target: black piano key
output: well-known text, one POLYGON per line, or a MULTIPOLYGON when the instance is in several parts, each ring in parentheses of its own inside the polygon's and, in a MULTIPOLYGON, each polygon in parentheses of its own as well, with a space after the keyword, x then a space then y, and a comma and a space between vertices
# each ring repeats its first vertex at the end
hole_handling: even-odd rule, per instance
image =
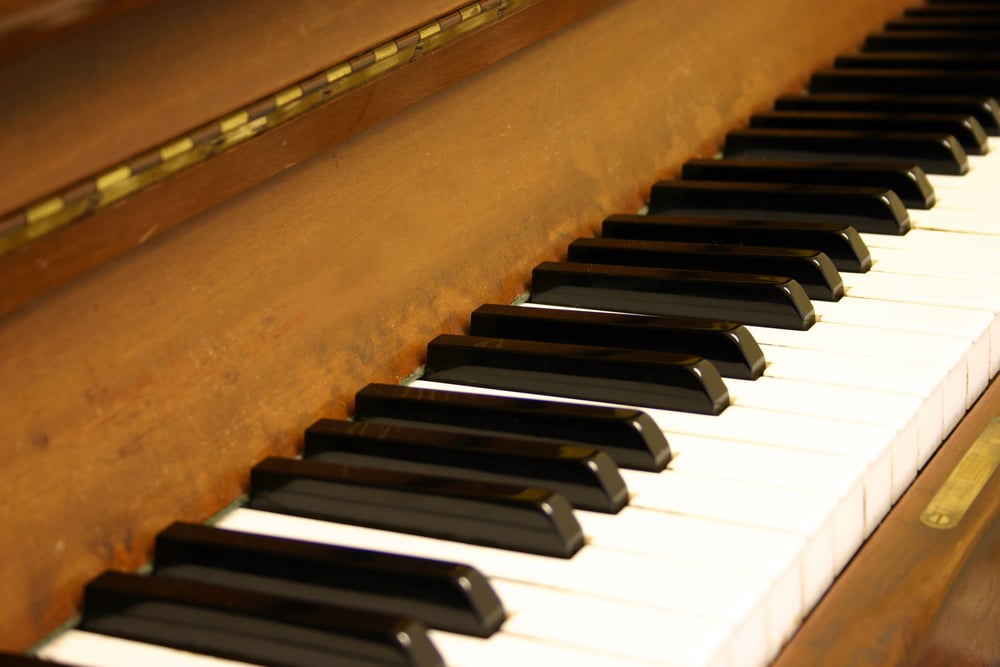
POLYGON ((970 115, 976 118, 988 135, 1000 135, 1000 105, 990 96, 962 96, 894 95, 882 93, 863 94, 859 93, 815 93, 807 95, 787 95, 777 98, 774 103, 774 108, 780 110, 816 110, 906 113, 918 112, 956 114, 970 115))
POLYGON ((654 315, 665 315, 724 320, 756 325, 803 330, 807 329, 816 321, 812 305, 804 291, 794 280, 779 277, 699 271, 658 269, 563 262, 545 262, 533 270, 531 301, 544 304, 654 315))
POLYGON ((502 604, 487 579, 475 568, 457 563, 224 530, 198 524, 175 523, 157 536, 155 550, 155 574, 247 589, 263 593, 415 618, 434 628, 487 638, 500 628, 506 617, 502 604))
MULTIPOLYGON (((984 70, 952 70, 944 69, 934 70, 868 69, 830 69, 814 73, 810 79, 809 90, 814 93, 872 93, 906 95, 952 95, 965 96, 980 95, 994 97, 1000 96, 1000 72, 984 70)), ((906 127, 900 127, 898 131, 908 131, 906 127)))
POLYGON ((840 274, 829 258, 818 250, 777 248, 758 246, 686 243, 605 238, 587 238, 574 240, 568 247, 568 260, 574 262, 675 269, 705 270, 783 276, 796 280, 811 299, 831 301, 839 300, 843 296, 844 288, 840 274))
MULTIPOLYGON (((925 132, 948 134, 956 138, 967 154, 984 155, 988 150, 987 135, 976 119, 968 115, 913 113, 856 112, 802 111, 775 110, 756 114, 750 119, 749 127, 754 128, 765 128, 819 130, 925 132)), ((837 78, 838 70, 831 70, 833 79, 837 78)), ((839 89, 833 85, 829 91, 835 92, 839 89)), ((905 76, 909 72, 900 72, 905 76)), ((821 77, 826 73, 821 73, 817 75, 821 77)))
POLYGON ((630 405, 715 415, 721 413, 729 404, 728 392, 717 370, 706 360, 691 355, 656 353, 615 348, 469 336, 440 335, 428 344, 425 378, 429 380, 630 405))
POLYGON ((648 208, 650 214, 669 212, 681 215, 697 214, 714 217, 757 217, 775 220, 798 220, 849 224, 861 232, 901 235, 909 231, 909 217, 904 205, 892 191, 881 188, 852 188, 790 184, 744 183, 717 181, 668 180, 653 184, 648 208))
POLYGON ((1000 16, 981 13, 975 16, 915 16, 911 15, 889 20, 883 25, 883 30, 887 32, 938 32, 943 31, 952 32, 961 31, 965 32, 1000 31, 1000 16))
POLYGON ((836 57, 834 63, 835 68, 854 69, 911 70, 994 70, 1000 68, 1000 54, 983 54, 952 52, 866 52, 836 57))
POLYGON ((762 245, 778 247, 816 249, 826 254, 840 271, 865 272, 871 267, 872 261, 869 251, 856 230, 849 225, 843 224, 790 221, 747 220, 666 215, 638 215, 618 214, 604 219, 601 232, 603 237, 670 241, 762 245))
POLYGON ((967 155, 955 138, 942 134, 885 132, 817 131, 773 129, 746 129, 730 132, 725 138, 724 157, 794 160, 845 160, 875 162, 895 161, 916 164, 926 172, 934 174, 963 175, 969 168, 967 155))
POLYGON ((990 31, 996 32, 1000 31, 1000 16, 980 14, 974 17, 964 16, 939 16, 935 17, 919 16, 912 16, 887 21, 884 25, 885 31, 990 31))
POLYGON ((364 526, 563 558, 571 557, 583 544, 582 531, 566 498, 551 489, 487 483, 315 461, 269 458, 256 465, 251 472, 250 508, 364 526))
POLYGON ((84 594, 82 629, 144 642, 275 667, 326 667, 332 663, 345 666, 443 667, 443 661, 427 635, 423 623, 397 615, 377 614, 362 610, 165 577, 150 577, 108 572, 89 583, 84 594))
POLYGON ((484 305, 472 313, 470 333, 477 336, 521 339, 636 349, 657 352, 674 352, 699 356, 709 360, 723 376, 754 380, 762 374, 765 364, 763 353, 749 332, 739 323, 679 317, 651 316, 617 313, 492 305, 484 305))
POLYGON ((1000 5, 988 2, 964 2, 941 4, 929 4, 925 6, 909 7, 904 10, 904 16, 913 17, 975 17, 980 16, 985 17, 1000 16, 1000 5))
POLYGON ((720 159, 695 159, 683 164, 681 178, 685 180, 695 180, 801 184, 858 187, 875 187, 893 190, 907 208, 929 209, 935 202, 934 192, 924 171, 916 165, 838 162, 720 159))
POLYGON ((862 51, 902 51, 906 52, 923 51, 941 51, 995 53, 1000 47, 1000 31, 988 31, 881 31, 868 36, 863 43, 862 51))
POLYGON ((541 442, 508 434, 470 433, 438 428, 431 424, 400 425, 371 422, 322 419, 310 426, 305 433, 305 456, 312 460, 493 483, 541 487, 555 490, 567 498, 574 507, 605 513, 617 513, 628 503, 628 492, 615 463, 607 454, 591 446, 572 443, 541 442))
POLYGON ((494 396, 397 385, 370 384, 355 395, 355 420, 392 424, 429 423, 465 432, 488 433, 509 433, 550 441, 583 443, 601 449, 621 467, 658 472, 665 468, 671 457, 669 445, 662 432, 647 414, 637 409, 587 405, 523 398, 494 396))

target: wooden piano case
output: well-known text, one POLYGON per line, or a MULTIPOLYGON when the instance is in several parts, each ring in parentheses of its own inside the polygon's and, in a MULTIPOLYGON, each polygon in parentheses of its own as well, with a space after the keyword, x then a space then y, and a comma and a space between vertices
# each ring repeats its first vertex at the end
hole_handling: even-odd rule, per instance
POLYGON ((906 4, 905 0, 691 2, 679 0, 516 0, 387 2, 133 0, 100 2, 0 1, 0 428, 0 587, 0 649, 22 650, 73 615, 83 583, 107 567, 135 569, 147 561, 152 535, 175 519, 204 520, 241 495, 250 465, 269 454, 296 454, 304 427, 320 415, 350 415, 352 394, 369 381, 397 381, 420 367, 423 343, 439 332, 463 330, 467 312, 486 300, 510 300, 525 289, 530 268, 578 235, 592 233, 605 214, 639 209, 651 181, 675 174, 685 159, 713 154, 724 133, 844 51, 906 4))

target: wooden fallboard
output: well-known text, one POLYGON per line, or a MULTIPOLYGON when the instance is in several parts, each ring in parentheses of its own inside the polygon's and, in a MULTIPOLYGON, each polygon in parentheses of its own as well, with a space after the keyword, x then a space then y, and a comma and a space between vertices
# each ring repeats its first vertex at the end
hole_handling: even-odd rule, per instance
MULTIPOLYGON (((108 566, 132 570, 147 560, 152 536, 172 520, 203 520, 242 494, 250 465, 268 455, 296 453, 304 428, 320 415, 347 416, 354 391, 370 381, 395 382, 421 365, 424 343, 438 333, 462 331, 468 312, 485 301, 507 301, 524 290, 531 266, 558 256, 570 238, 592 232, 605 214, 638 209, 652 180, 675 174, 685 159, 713 154, 721 137, 779 94, 797 89, 807 77, 907 3, 848 0, 819 6, 810 0, 732 0, 726 3, 630 0, 611 4, 503 60, 318 153, 275 175, 161 234, 144 235, 156 224, 155 190, 112 207, 125 219, 144 223, 130 249, 23 303, 0 319, 0 489, 0 585, 6 593, 0 611, 0 648, 20 650, 75 613, 82 584, 108 566)), ((60 116, 63 103, 42 86, 27 86, 37 94, 30 113, 60 116)), ((255 160, 283 154, 281 141, 264 132, 255 160)), ((169 207, 200 187, 193 169, 190 186, 156 203, 169 207)), ((3 163, 5 184, 36 167, 3 163)), ((36 246, 31 260, 41 281, 50 257, 36 246)), ((299 39, 295 36, 261 33, 261 44, 299 39)), ((50 44, 21 52, 43 61, 50 44)), ((115 20, 131 19, 146 9, 167 11, 155 2, 115 20)), ((52 176, 51 188, 61 187, 68 177, 52 176)), ((279 75, 269 95, 289 83, 279 75)), ((196 59, 188 73, 204 73, 196 59)), ((97 160, 83 171, 106 167, 97 160)))

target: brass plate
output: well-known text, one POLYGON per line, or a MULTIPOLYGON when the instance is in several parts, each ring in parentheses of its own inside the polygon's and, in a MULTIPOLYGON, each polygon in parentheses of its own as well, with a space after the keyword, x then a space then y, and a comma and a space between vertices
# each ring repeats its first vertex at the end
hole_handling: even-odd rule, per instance
POLYGON ((994 418, 979 435, 928 504, 921 515, 921 522, 928 527, 945 530, 955 527, 978 496, 1000 463, 1000 418, 994 418))

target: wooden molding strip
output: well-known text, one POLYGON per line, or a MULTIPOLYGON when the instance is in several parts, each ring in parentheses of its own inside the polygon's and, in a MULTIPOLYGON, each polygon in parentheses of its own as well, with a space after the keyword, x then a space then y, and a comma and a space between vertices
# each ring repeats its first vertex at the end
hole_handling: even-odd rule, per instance
POLYGON ((0 218, 0 318, 7 313, 236 194, 391 115, 607 4, 608 0, 480 0, 437 19, 206 124, 0 218), (328 128, 306 141, 294 141, 295 150, 269 155, 258 150, 244 152, 235 178, 226 173, 232 161, 212 160, 241 148, 265 135, 285 137, 302 133, 300 120, 321 111, 328 128), (405 71, 415 70, 432 56, 439 70, 431 77, 398 77, 405 71), (145 209, 158 203, 165 191, 185 204, 145 209), (511 17, 518 17, 516 39, 510 30, 487 30, 510 22, 511 17), (141 201, 136 196, 155 187, 161 196, 141 201), (127 203, 132 224, 122 228, 122 205, 127 203), (201 185, 177 176, 197 170, 201 185), (380 103, 367 110, 373 92, 378 91, 380 103), (360 114, 354 101, 367 91, 360 114))

